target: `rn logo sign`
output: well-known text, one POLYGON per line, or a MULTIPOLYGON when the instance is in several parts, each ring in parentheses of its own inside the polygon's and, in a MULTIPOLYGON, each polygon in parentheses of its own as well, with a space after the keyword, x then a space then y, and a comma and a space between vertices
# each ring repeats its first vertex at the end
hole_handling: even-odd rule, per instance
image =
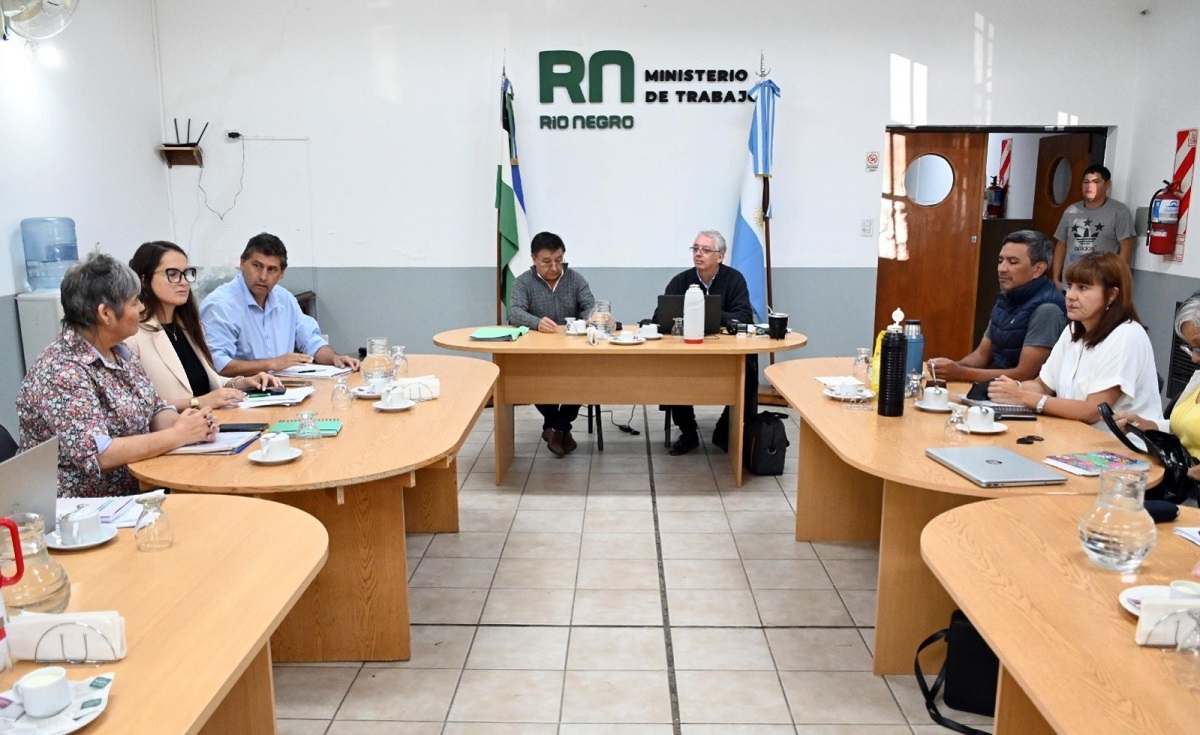
MULTIPOLYGON (((539 74, 540 100, 541 104, 554 104, 556 90, 563 89, 572 104, 604 104, 604 76, 606 67, 615 67, 618 71, 620 104, 635 103, 634 83, 637 72, 632 54, 619 50, 603 50, 595 52, 587 60, 578 52, 570 50, 548 50, 539 53, 539 74), (584 91, 585 78, 587 83, 586 97, 584 91)), ((743 69, 671 68, 644 71, 646 85, 669 83, 702 84, 706 83, 739 84, 747 81, 749 73, 743 69)), ((556 130, 579 129, 633 129, 634 115, 601 114, 597 115, 541 115, 538 128, 556 130)), ((711 89, 673 89, 676 100, 681 103, 735 103, 751 101, 746 89, 710 88, 711 89)), ((649 88, 645 93, 645 103, 670 103, 670 90, 649 88)))

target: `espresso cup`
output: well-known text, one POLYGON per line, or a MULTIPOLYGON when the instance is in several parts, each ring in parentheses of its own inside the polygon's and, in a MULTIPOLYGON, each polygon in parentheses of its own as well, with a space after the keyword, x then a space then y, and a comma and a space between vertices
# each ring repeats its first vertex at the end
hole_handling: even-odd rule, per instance
POLYGON ((287 434, 276 432, 269 432, 262 435, 260 439, 260 452, 263 459, 279 459, 284 457, 290 451, 290 440, 287 434))
POLYGON ((1193 601, 1200 601, 1200 582, 1188 580, 1174 580, 1169 585, 1169 598, 1173 599, 1193 601))
POLYGON ((938 409, 944 409, 949 407, 949 394, 946 388, 932 387, 934 388, 925 388, 923 396, 923 403, 926 407, 938 409))
POLYGON ((784 313, 773 313, 768 314, 768 334, 771 339, 783 340, 786 336, 788 321, 788 314, 784 313))
POLYGON ((568 319, 566 323, 566 333, 574 335, 580 335, 585 333, 586 329, 586 322, 581 319, 568 319))
POLYGON ((50 717, 64 710, 72 702, 70 687, 65 668, 58 666, 49 666, 31 672, 20 679, 14 686, 15 693, 21 698, 23 707, 26 713, 33 717, 40 718, 50 717))
POLYGON ((622 330, 617 339, 621 342, 626 343, 634 342, 638 339, 638 333, 630 330, 622 330))
POLYGON ((59 516, 58 523, 59 537, 65 545, 81 545, 100 540, 101 530, 101 521, 99 512, 94 507, 82 507, 59 516))
POLYGON ((973 406, 968 409, 966 417, 966 425, 969 431, 976 432, 984 432, 993 430, 995 425, 994 418, 994 412, 990 407, 982 406, 973 406))
POLYGON ((659 335, 659 330, 658 325, 654 323, 651 323, 640 326, 638 332, 641 337, 646 338, 655 337, 659 335))
POLYGON ((407 391, 402 388, 392 388, 384 392, 381 397, 381 402, 385 408, 395 408, 401 406, 407 399, 407 391))

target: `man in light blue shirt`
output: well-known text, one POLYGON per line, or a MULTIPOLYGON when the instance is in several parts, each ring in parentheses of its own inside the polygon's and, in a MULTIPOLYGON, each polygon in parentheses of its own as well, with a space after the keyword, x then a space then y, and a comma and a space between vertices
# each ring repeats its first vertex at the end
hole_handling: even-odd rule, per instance
POLYGON ((226 377, 253 375, 265 371, 275 371, 314 362, 321 364, 358 369, 358 361, 345 355, 337 354, 321 336, 318 322, 302 312, 296 298, 284 288, 275 289, 287 266, 287 250, 279 238, 266 232, 249 239, 240 261, 241 274, 208 295, 201 306, 201 317, 215 369, 226 377))

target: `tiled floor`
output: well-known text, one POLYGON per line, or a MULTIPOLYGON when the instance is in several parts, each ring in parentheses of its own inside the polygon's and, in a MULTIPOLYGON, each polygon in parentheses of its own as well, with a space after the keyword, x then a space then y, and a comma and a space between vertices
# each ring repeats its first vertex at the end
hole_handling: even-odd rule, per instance
MULTIPOLYGON (((662 414, 653 407, 610 407, 618 424, 630 420, 639 437, 618 431, 605 414, 605 451, 597 451, 582 418, 576 422, 577 452, 555 459, 540 440, 541 418, 530 406, 517 410, 517 457, 502 487, 494 485, 491 411, 485 411, 459 456, 461 533, 408 538, 413 652, 410 662, 276 665, 275 682, 280 735, 901 735, 947 732, 931 724, 912 676, 878 678, 870 673, 878 549, 872 545, 794 542, 795 420, 787 426, 794 445, 781 478, 748 476, 743 488, 735 488, 725 453, 706 445, 685 457, 670 457, 663 445, 662 414)), ((706 442, 719 410, 699 408, 698 415, 706 442)), ((950 712, 952 716, 988 729, 989 719, 950 712)))

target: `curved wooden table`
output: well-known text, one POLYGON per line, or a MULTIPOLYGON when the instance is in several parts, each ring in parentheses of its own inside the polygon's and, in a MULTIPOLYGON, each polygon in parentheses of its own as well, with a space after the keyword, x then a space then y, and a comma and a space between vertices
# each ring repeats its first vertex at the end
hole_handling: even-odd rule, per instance
MULTIPOLYGON (((908 403, 903 418, 885 418, 873 410, 848 410, 839 402, 824 397, 817 376, 850 375, 852 361, 847 358, 820 358, 782 362, 766 369, 767 378, 801 415, 796 511, 798 541, 858 540, 880 542, 874 669, 875 674, 910 674, 916 648, 927 635, 946 626, 954 604, 920 559, 919 534, 927 523, 942 512, 980 499, 1026 495, 1095 495, 1098 479, 1069 475, 1066 485, 1005 488, 982 488, 925 456, 925 448, 943 446, 946 414, 921 412, 908 403)), ((1010 421, 1007 432, 997 435, 968 437, 968 443, 1002 446, 1040 462, 1048 455, 1104 449, 1129 454, 1116 438, 1079 422, 1043 416, 1035 421, 1010 421), (1016 445, 1016 439, 1027 434, 1041 435, 1045 441, 1027 445, 1016 445)), ((1154 464, 1151 476, 1152 484, 1161 479, 1162 469, 1154 464)), ((936 669, 938 655, 931 652, 926 669, 936 669)), ((967 385, 951 386, 951 393, 964 393, 967 385)))
MULTIPOLYGON (((121 530, 114 542, 86 551, 52 554, 64 567, 72 583, 69 611, 117 610, 126 620, 127 657, 112 664, 65 665, 72 680, 111 670, 117 674, 107 710, 85 729, 87 733, 122 735, 130 733, 266 733, 276 731, 269 637, 325 563, 329 540, 324 528, 313 517, 281 504, 240 497, 173 495, 163 505, 174 526, 174 546, 162 552, 137 552, 131 529, 121 530)), ((0 673, 0 689, 8 689, 18 678, 42 665, 23 661, 13 670, 0 673)))
POLYGON ((699 346, 668 337, 634 346, 613 345, 605 342, 590 346, 585 336, 567 336, 562 327, 554 334, 532 331, 513 342, 471 341, 469 335, 477 329, 473 327, 439 333, 433 342, 444 349, 489 354, 501 371, 494 395, 496 483, 501 484, 514 455, 514 405, 543 403, 612 404, 731 405, 728 458, 737 486, 743 483, 742 452, 743 405, 747 355, 789 351, 805 346, 806 336, 790 332, 784 340, 724 335, 709 337, 699 346))
MULTIPOLYGON (((435 374, 441 382, 441 396, 400 414, 374 411, 371 400, 356 400, 346 412, 333 411, 329 398, 334 381, 314 380, 315 394, 298 406, 219 411, 220 422, 272 422, 294 418, 299 410, 314 409, 320 417, 341 417, 344 426, 338 437, 319 439, 317 448, 291 463, 273 466, 255 465, 247 459, 251 447, 235 456, 165 456, 129 465, 144 486, 186 491, 259 495, 300 508, 322 521, 331 538, 329 563, 271 641, 277 661, 408 660, 410 650, 405 533, 458 532, 456 454, 487 401, 499 370, 492 364, 478 359, 433 355, 410 355, 409 376, 435 374)), ((351 376, 351 386, 362 384, 360 375, 351 376)))
POLYGON ((1099 569, 1087 560, 1077 536, 1077 524, 1093 498, 1029 496, 973 504, 946 512, 931 521, 921 534, 921 553, 932 570, 1002 662, 994 726, 996 735, 1039 735, 1043 733, 1137 733, 1146 735, 1194 732, 1200 719, 1200 698, 1182 687, 1173 668, 1175 654, 1134 644, 1137 620, 1118 604, 1118 594, 1126 587, 1188 578, 1200 550, 1173 532, 1174 525, 1200 526, 1200 510, 1183 507, 1176 523, 1157 525, 1157 545, 1135 573, 1124 575, 1099 569))

